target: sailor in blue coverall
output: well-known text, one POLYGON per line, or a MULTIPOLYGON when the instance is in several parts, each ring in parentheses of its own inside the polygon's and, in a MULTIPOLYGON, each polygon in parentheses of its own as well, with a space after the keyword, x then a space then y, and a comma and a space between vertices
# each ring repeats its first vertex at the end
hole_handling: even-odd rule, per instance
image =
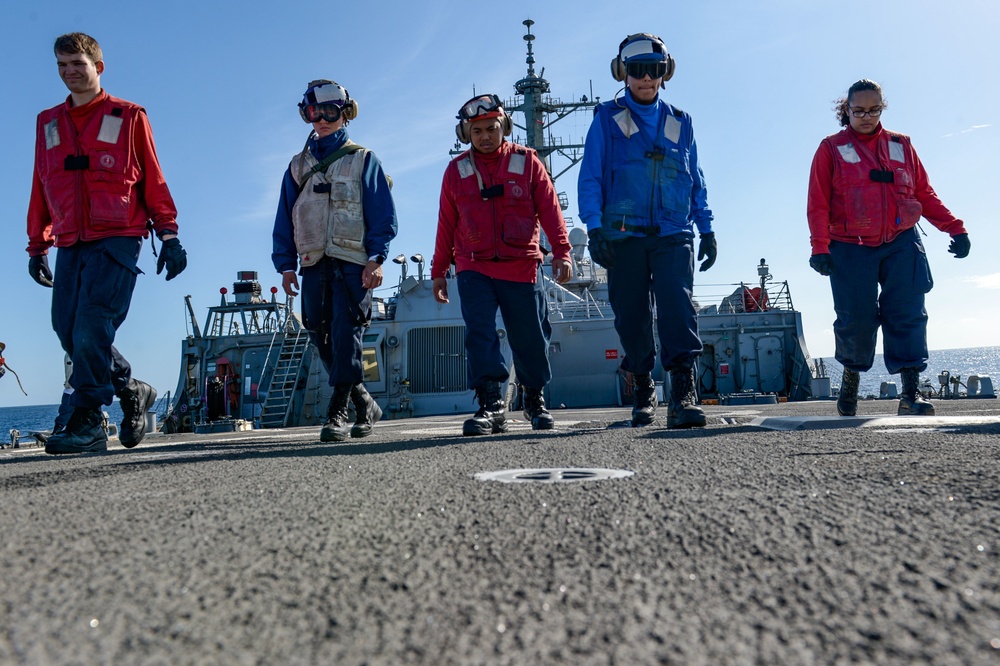
POLYGON ((643 32, 625 38, 611 67, 614 78, 627 83, 624 95, 598 105, 587 137, 578 185, 580 214, 589 229, 591 258, 608 270, 609 299, 616 316, 615 325, 625 353, 623 368, 634 375, 635 387, 632 426, 646 426, 654 421, 657 401, 651 373, 655 362, 652 313, 655 300, 662 366, 670 373, 671 386, 668 428, 704 427, 706 418, 697 404, 694 382, 696 361, 702 350, 692 296, 694 261, 694 226, 701 235, 698 257, 703 272, 716 261, 716 245, 704 178, 699 164, 690 115, 657 98, 659 89, 673 74, 674 62, 660 38, 643 32))

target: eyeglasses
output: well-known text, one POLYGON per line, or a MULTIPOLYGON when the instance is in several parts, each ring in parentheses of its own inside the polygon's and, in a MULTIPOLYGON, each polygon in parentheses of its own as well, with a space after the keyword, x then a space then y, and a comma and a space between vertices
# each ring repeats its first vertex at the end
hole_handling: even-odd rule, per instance
POLYGON ((502 104, 498 96, 494 94, 488 94, 475 97, 464 104, 460 109, 457 118, 461 120, 472 120, 489 113, 499 113, 502 109, 502 104))
POLYGON ((667 63, 663 61, 641 61, 639 62, 630 62, 626 63, 626 72, 628 76, 637 79, 641 79, 648 74, 652 80, 664 77, 667 69, 667 63))
POLYGON ((863 118, 867 116, 874 118, 879 117, 884 107, 877 107, 870 110, 851 109, 851 115, 855 118, 863 118))

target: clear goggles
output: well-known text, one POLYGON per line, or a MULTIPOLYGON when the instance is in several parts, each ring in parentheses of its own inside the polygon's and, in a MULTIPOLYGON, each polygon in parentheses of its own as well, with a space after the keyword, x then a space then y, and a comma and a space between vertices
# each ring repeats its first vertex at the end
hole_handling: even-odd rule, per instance
POLYGON ((308 122, 313 123, 323 120, 330 123, 338 122, 342 115, 342 109, 339 104, 325 103, 323 104, 311 104, 302 106, 303 115, 308 122))
POLYGON ((502 104, 498 96, 494 94, 488 94, 475 97, 464 104, 460 109, 457 118, 466 121, 470 121, 490 114, 493 118, 502 114, 502 104))
POLYGON ((627 75, 636 79, 641 79, 648 75, 654 80, 665 76, 667 69, 667 63, 664 61, 635 61, 631 62, 627 62, 625 66, 627 75))

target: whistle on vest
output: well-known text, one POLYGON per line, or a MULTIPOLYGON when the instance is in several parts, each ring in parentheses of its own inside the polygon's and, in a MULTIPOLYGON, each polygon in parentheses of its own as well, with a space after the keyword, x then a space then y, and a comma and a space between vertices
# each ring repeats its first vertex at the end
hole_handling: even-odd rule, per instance
POLYGON ((493 198, 504 196, 504 185, 501 183, 480 190, 480 193, 483 199, 486 200, 493 198))
POLYGON ((66 171, 79 170, 84 170, 89 169, 89 155, 77 155, 75 156, 66 156, 64 162, 64 168, 66 171))
POLYGON ((645 157, 652 159, 656 161, 661 161, 665 158, 665 154, 659 150, 652 151, 645 151, 645 157))
POLYGON ((889 170, 872 169, 869 174, 872 181, 882 183, 894 183, 894 173, 889 170))

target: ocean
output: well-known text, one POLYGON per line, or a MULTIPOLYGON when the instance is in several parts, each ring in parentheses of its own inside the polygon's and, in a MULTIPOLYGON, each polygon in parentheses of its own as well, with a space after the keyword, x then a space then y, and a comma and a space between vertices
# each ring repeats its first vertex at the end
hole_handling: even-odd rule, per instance
MULTIPOLYGON (((952 377, 959 376, 964 385, 971 374, 993 378, 995 390, 1000 390, 1000 346, 930 351, 929 355, 928 368, 922 375, 936 388, 941 387, 937 376, 943 371, 949 371, 952 377)), ((50 430, 58 410, 58 404, 0 408, 0 435, 6 444, 10 429, 16 427, 25 438, 31 431, 50 430)), ((882 381, 896 381, 897 391, 900 387, 899 375, 891 376, 886 371, 880 353, 871 370, 862 374, 859 389, 859 396, 878 396, 882 381)), ((832 358, 822 358, 822 363, 833 386, 839 386, 843 367, 832 358)), ((122 416, 118 401, 105 408, 112 422, 120 423, 122 416)), ((165 407, 158 401, 156 406, 158 413, 165 407)))
MULTIPOLYGON (((21 443, 24 444, 30 433, 37 431, 47 431, 52 429, 54 420, 58 413, 59 405, 41 405, 0 408, 0 437, 5 445, 9 445, 9 433, 12 428, 17 428, 21 434, 21 443)), ((111 406, 105 406, 104 411, 108 413, 110 422, 121 423, 122 413, 119 404, 116 400, 111 406)), ((29 445, 35 443, 31 441, 29 445)))
MULTIPOLYGON (((935 390, 940 389, 939 375, 944 371, 949 372, 951 377, 960 377, 963 386, 960 390, 964 393, 967 382, 970 375, 988 376, 992 379, 995 391, 1000 392, 1000 346, 939 350, 930 351, 927 368, 921 375, 921 379, 928 379, 935 390)), ((889 375, 885 368, 882 354, 877 354, 873 366, 868 372, 862 373, 859 386, 859 397, 874 396, 878 398, 882 381, 895 382, 898 392, 901 388, 901 381, 899 375, 889 375)), ((841 382, 843 368, 834 358, 822 358, 826 373, 831 380, 831 385, 837 387, 841 382)))

